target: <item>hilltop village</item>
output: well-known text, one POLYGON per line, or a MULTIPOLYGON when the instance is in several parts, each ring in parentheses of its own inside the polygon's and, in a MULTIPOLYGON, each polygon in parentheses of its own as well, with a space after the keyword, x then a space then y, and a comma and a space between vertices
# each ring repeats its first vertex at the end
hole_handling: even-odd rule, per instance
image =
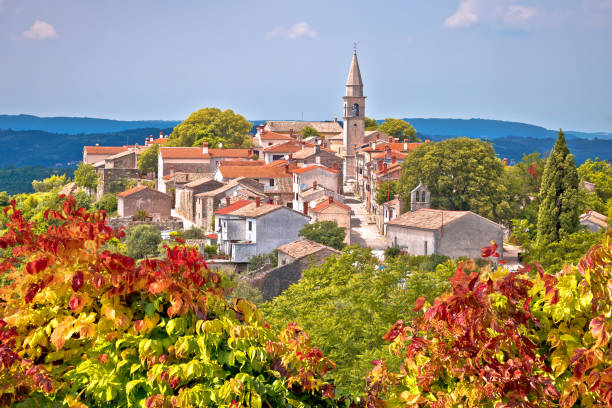
MULTIPOLYGON (((173 147, 167 145, 168 135, 148 136, 142 145, 118 146, 83 146, 83 163, 94 167, 97 177, 94 196, 98 201, 111 192, 117 196, 117 217, 110 221, 113 226, 132 226, 144 223, 156 225, 166 236, 173 231, 198 228, 206 235, 189 241, 202 249, 212 248, 210 266, 244 273, 252 259, 278 251, 278 266, 267 265, 246 275, 246 279, 270 300, 300 278, 302 269, 315 259, 321 261, 337 249, 302 238, 300 233, 308 223, 332 222, 344 231, 343 244, 369 247, 379 254, 389 247, 413 255, 442 255, 454 258, 466 257, 479 258, 482 249, 491 242, 502 243, 509 230, 500 224, 470 211, 449 211, 431 207, 429 187, 421 182, 410 192, 409 201, 401 199, 390 187, 382 201, 379 185, 400 181, 402 165, 407 155, 430 141, 414 142, 392 137, 378 130, 366 130, 366 98, 357 55, 353 53, 343 98, 343 121, 269 121, 258 126, 250 138, 250 148, 225 148, 222 143, 212 147, 207 141, 196 147, 173 147), (145 174, 138 167, 141 154, 157 144, 156 170, 145 174)), ((501 261, 518 265, 517 248, 499 245, 498 254, 501 261)), ((594 212, 583 216, 585 225, 596 219, 596 229, 606 225, 605 216, 594 212)), ((79 188, 73 183, 64 188, 67 195, 79 188)))

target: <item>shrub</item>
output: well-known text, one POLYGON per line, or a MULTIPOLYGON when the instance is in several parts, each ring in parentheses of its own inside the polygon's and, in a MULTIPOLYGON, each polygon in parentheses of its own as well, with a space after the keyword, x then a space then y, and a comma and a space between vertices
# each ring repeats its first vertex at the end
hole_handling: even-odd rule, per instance
POLYGON ((111 193, 105 193, 94 205, 95 210, 104 210, 107 214, 111 214, 117 211, 117 199, 115 195, 111 193))
POLYGON ((139 209, 133 217, 133 219, 143 221, 150 217, 147 211, 143 209, 140 210, 139 209))
POLYGON ((400 250, 399 247, 387 247, 384 252, 385 258, 390 258, 398 256, 400 254, 400 250))
POLYGON ((161 406, 261 407, 264 400, 270 407, 290 406, 298 402, 306 406, 334 406, 333 387, 320 376, 334 365, 311 345, 308 335, 295 325, 289 325, 277 336, 268 328, 256 306, 243 299, 226 302, 227 281, 220 275, 209 270, 197 251, 180 245, 167 251, 167 260, 148 260, 138 263, 132 258, 100 249, 107 241, 124 235, 106 226, 104 213, 91 214, 75 209, 74 199, 64 200, 62 210, 52 210, 45 215, 58 224, 39 234, 12 204, 8 211, 10 221, 6 233, 0 237, 0 246, 9 252, 0 264, 0 273, 8 273, 12 283, 0 289, 0 399, 2 405, 96 407, 161 406))
POLYGON ((159 251, 158 247, 162 240, 160 231, 155 227, 151 225, 138 225, 127 230, 125 238, 125 243, 127 247, 127 255, 136 259, 141 259, 150 256, 157 255, 159 251))
POLYGON ((210 257, 212 257, 216 255, 218 249, 216 245, 206 245, 204 248, 204 252, 210 257))

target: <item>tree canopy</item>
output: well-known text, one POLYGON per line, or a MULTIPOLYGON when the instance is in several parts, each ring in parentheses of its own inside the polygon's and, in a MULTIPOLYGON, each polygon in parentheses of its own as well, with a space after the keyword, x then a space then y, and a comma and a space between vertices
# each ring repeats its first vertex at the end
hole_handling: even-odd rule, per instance
POLYGON ((58 190, 63 186, 69 183, 70 179, 64 174, 60 175, 53 175, 41 181, 37 180, 32 180, 32 186, 37 193, 42 192, 48 192, 58 190))
POLYGON ((302 129, 300 133, 304 139, 305 138, 316 137, 321 138, 323 137, 317 130, 310 126, 307 126, 302 129))
POLYGON ((400 184, 398 180, 391 180, 385 181, 380 182, 377 186, 376 197, 376 201, 378 204, 382 204, 393 199, 400 191, 400 184))
POLYGON ((193 113, 180 124, 175 127, 166 144, 169 146, 202 146, 202 142, 207 142, 211 148, 217 148, 221 142, 224 148, 231 148, 250 147, 252 143, 248 135, 252 128, 252 123, 248 122, 242 115, 235 113, 229 109, 222 111, 217 108, 204 108, 193 113))
POLYGON ((92 165, 83 163, 80 163, 74 173, 74 180, 77 186, 92 189, 96 187, 98 181, 98 177, 96 171, 92 165))
POLYGON ((137 225, 127 230, 125 238, 125 243, 127 247, 127 255, 135 259, 140 259, 158 254, 158 246, 162 240, 160 231, 155 227, 151 225, 137 225))
POLYGON ((537 226, 537 238, 538 244, 543 245, 555 242, 578 230, 579 224, 578 175, 573 158, 568 149, 563 132, 560 130, 554 147, 547 161, 542 178, 541 188, 539 197, 540 201, 537 226))
POLYGON ((399 318, 408 319, 412 316, 411 306, 420 295, 432 300, 447 288, 449 273, 441 270, 434 272, 436 264, 429 271, 419 270, 419 265, 430 257, 399 257, 381 264, 368 248, 352 247, 336 257, 327 258, 324 264, 304 270, 302 279, 272 301, 261 306, 272 328, 280 328, 294 320, 309 333, 313 342, 319 346, 327 356, 336 362, 338 369, 328 375, 341 391, 359 394, 364 390, 364 376, 371 367, 370 361, 386 356, 385 342, 382 337, 389 326, 399 318))
POLYGON ((157 173, 158 168, 159 144, 153 144, 148 148, 139 156, 138 161, 138 170, 140 174, 157 173))
POLYGON ((386 118, 384 122, 376 128, 377 130, 388 135, 393 138, 398 138, 402 141, 413 142, 417 142, 421 141, 417 137, 417 132, 410 123, 402 119, 386 118))
POLYGON ((306 224, 299 233, 299 235, 307 239, 340 250, 345 246, 344 241, 346 234, 346 228, 337 226, 339 225, 334 221, 317 221, 317 222, 306 224))
POLYGON ((450 210, 469 210, 492 220, 508 220, 510 206, 506 200, 506 188, 503 182, 504 171, 502 162, 496 156, 490 143, 480 140, 465 138, 457 138, 436 142, 425 143, 409 153, 402 164, 401 187, 401 196, 405 203, 410 203, 410 191, 421 182, 431 191, 431 207, 450 210))
POLYGON ((365 117, 365 130, 376 130, 379 126, 378 122, 373 118, 365 117))
POLYGON ((595 192, 583 191, 580 192, 582 205, 581 211, 587 208, 601 213, 605 215, 608 211, 608 207, 612 206, 612 167, 606 161, 595 159, 596 160, 587 159, 585 163, 578 167, 577 171, 581 182, 587 182, 595 184, 595 192))

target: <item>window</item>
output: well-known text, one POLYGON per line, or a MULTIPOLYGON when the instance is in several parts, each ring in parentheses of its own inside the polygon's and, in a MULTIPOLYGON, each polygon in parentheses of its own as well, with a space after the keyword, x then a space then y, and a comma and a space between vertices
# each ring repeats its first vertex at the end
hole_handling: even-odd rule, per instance
POLYGON ((248 231, 252 231, 252 221, 248 221, 248 231))
POLYGON ((269 182, 269 184, 272 188, 275 184, 273 183, 275 183, 274 179, 270 179, 269 182))
POLYGON ((427 244, 428 244, 426 240, 424 243, 424 254, 427 255, 428 253, 428 248, 427 244))

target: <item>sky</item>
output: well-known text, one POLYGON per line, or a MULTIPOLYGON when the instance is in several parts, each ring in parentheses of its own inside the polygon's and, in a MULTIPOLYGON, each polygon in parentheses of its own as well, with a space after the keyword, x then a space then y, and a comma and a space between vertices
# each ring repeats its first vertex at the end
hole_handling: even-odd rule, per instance
POLYGON ((162 0, 0 0, 0 114, 32 114, 42 116, 82 116, 129 120, 152 119, 181 120, 200 107, 230 108, 250 119, 282 119, 329 120, 342 115, 342 97, 355 41, 367 99, 365 115, 379 119, 390 117, 482 118, 525 122, 553 129, 612 132, 612 0, 418 0, 352 1, 162 0))

